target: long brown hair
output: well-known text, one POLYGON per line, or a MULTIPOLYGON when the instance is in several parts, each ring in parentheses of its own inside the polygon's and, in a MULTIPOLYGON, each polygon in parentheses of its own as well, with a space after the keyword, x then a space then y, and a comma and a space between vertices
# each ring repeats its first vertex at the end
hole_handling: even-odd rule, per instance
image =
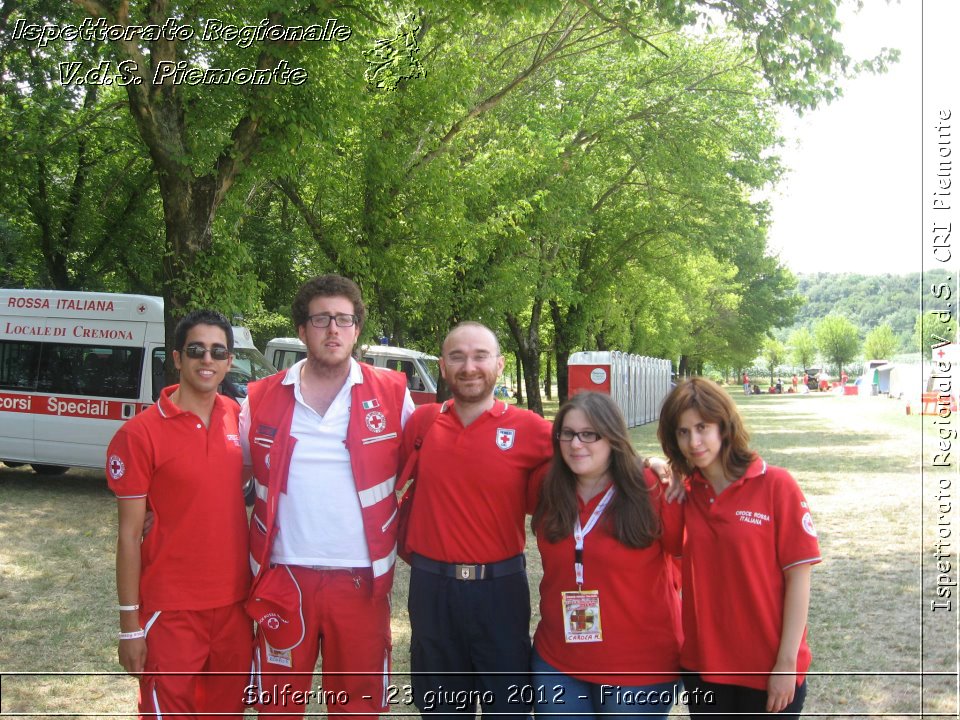
POLYGON ((681 415, 688 410, 695 410, 705 422, 716 423, 719 427, 722 443, 719 457, 727 478, 740 478, 757 454, 749 446, 749 436, 734 402, 727 392, 711 380, 695 377, 681 382, 666 398, 661 409, 658 430, 658 438, 664 451, 672 466, 688 476, 695 471, 681 452, 677 438, 677 430, 681 415))
POLYGON ((615 492, 602 519, 613 536, 621 543, 632 548, 648 547, 661 536, 660 522, 644 479, 642 466, 630 441, 624 419, 618 407, 608 395, 592 392, 582 392, 573 396, 560 408, 553 425, 553 459, 545 477, 540 497, 533 518, 533 527, 544 534, 549 542, 557 542, 571 535, 579 511, 576 492, 577 478, 562 458, 558 436, 567 414, 574 409, 582 411, 595 431, 611 445, 610 473, 615 492))

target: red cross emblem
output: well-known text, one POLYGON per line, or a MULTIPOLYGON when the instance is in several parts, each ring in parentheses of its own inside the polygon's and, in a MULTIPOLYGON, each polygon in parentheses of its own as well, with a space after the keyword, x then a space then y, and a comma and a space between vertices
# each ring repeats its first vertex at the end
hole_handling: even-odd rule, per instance
POLYGON ((382 433, 386 426, 386 419, 382 412, 376 411, 370 411, 365 418, 365 422, 368 429, 375 433, 382 433))
POLYGON ((116 455, 111 455, 108 461, 108 470, 112 479, 116 480, 123 476, 125 470, 125 466, 121 459, 116 455))
POLYGON ((502 450, 508 450, 513 447, 515 438, 515 429, 508 429, 498 428, 497 430, 496 445, 502 450))

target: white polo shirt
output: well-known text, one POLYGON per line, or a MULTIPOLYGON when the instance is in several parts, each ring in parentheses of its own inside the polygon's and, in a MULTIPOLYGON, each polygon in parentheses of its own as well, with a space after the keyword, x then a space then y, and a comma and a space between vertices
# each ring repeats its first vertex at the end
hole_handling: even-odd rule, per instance
MULTIPOLYGON (((294 386, 295 405, 290 434, 297 439, 289 467, 286 492, 279 497, 277 521, 278 532, 272 548, 271 562, 281 564, 334 567, 370 567, 371 562, 364 532, 361 508, 345 443, 351 407, 352 385, 364 382, 359 363, 352 359, 347 379, 325 414, 320 415, 303 401, 299 376, 306 359, 289 368, 282 384, 294 386)), ((246 400, 241 408, 240 433, 246 464, 250 463, 248 431, 249 427, 249 410, 246 400)), ((402 426, 416 407, 407 390, 401 415, 402 426)))

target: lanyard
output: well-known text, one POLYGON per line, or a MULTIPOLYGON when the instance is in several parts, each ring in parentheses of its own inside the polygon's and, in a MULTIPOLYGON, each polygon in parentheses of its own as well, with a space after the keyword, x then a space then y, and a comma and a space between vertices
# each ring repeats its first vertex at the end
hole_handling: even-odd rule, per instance
POLYGON ((583 579, 583 557, 584 539, 588 533, 592 530, 612 498, 615 488, 611 485, 591 515, 585 528, 581 528, 580 518, 578 513, 576 518, 573 532, 575 541, 575 572, 578 589, 582 589, 583 579))

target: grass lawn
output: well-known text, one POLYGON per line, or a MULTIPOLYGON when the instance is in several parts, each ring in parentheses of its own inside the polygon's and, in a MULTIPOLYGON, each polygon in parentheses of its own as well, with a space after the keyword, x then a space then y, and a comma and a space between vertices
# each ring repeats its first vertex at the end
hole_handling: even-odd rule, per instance
MULTIPOLYGON (((933 491, 941 478, 920 465, 931 462, 937 441, 932 419, 905 415, 902 403, 880 398, 781 395, 745 397, 733 392, 752 432, 753 445, 771 464, 786 466, 800 482, 814 513, 825 561, 814 569, 809 638, 815 656, 805 714, 858 716, 956 712, 956 677, 919 677, 922 655, 925 669, 955 672, 957 612, 930 612, 930 601, 935 598, 936 566, 931 545, 937 533, 933 491), (924 518, 920 499, 925 498, 928 512, 924 518)), ((0 666, 3 714, 118 716, 135 708, 136 682, 121 675, 87 675, 82 673, 116 673, 116 598, 114 588, 115 503, 99 473, 73 470, 60 478, 43 478, 21 470, 1 468, 0 477, 0 599, 0 666), (13 672, 51 673, 42 675, 9 675, 13 672)), ((407 683, 409 633, 405 610, 408 568, 400 562, 393 605, 394 663, 397 684, 407 683)), ((660 454, 653 424, 632 431, 639 452, 660 454)), ((535 623, 539 566, 534 543, 529 544, 535 623)))

